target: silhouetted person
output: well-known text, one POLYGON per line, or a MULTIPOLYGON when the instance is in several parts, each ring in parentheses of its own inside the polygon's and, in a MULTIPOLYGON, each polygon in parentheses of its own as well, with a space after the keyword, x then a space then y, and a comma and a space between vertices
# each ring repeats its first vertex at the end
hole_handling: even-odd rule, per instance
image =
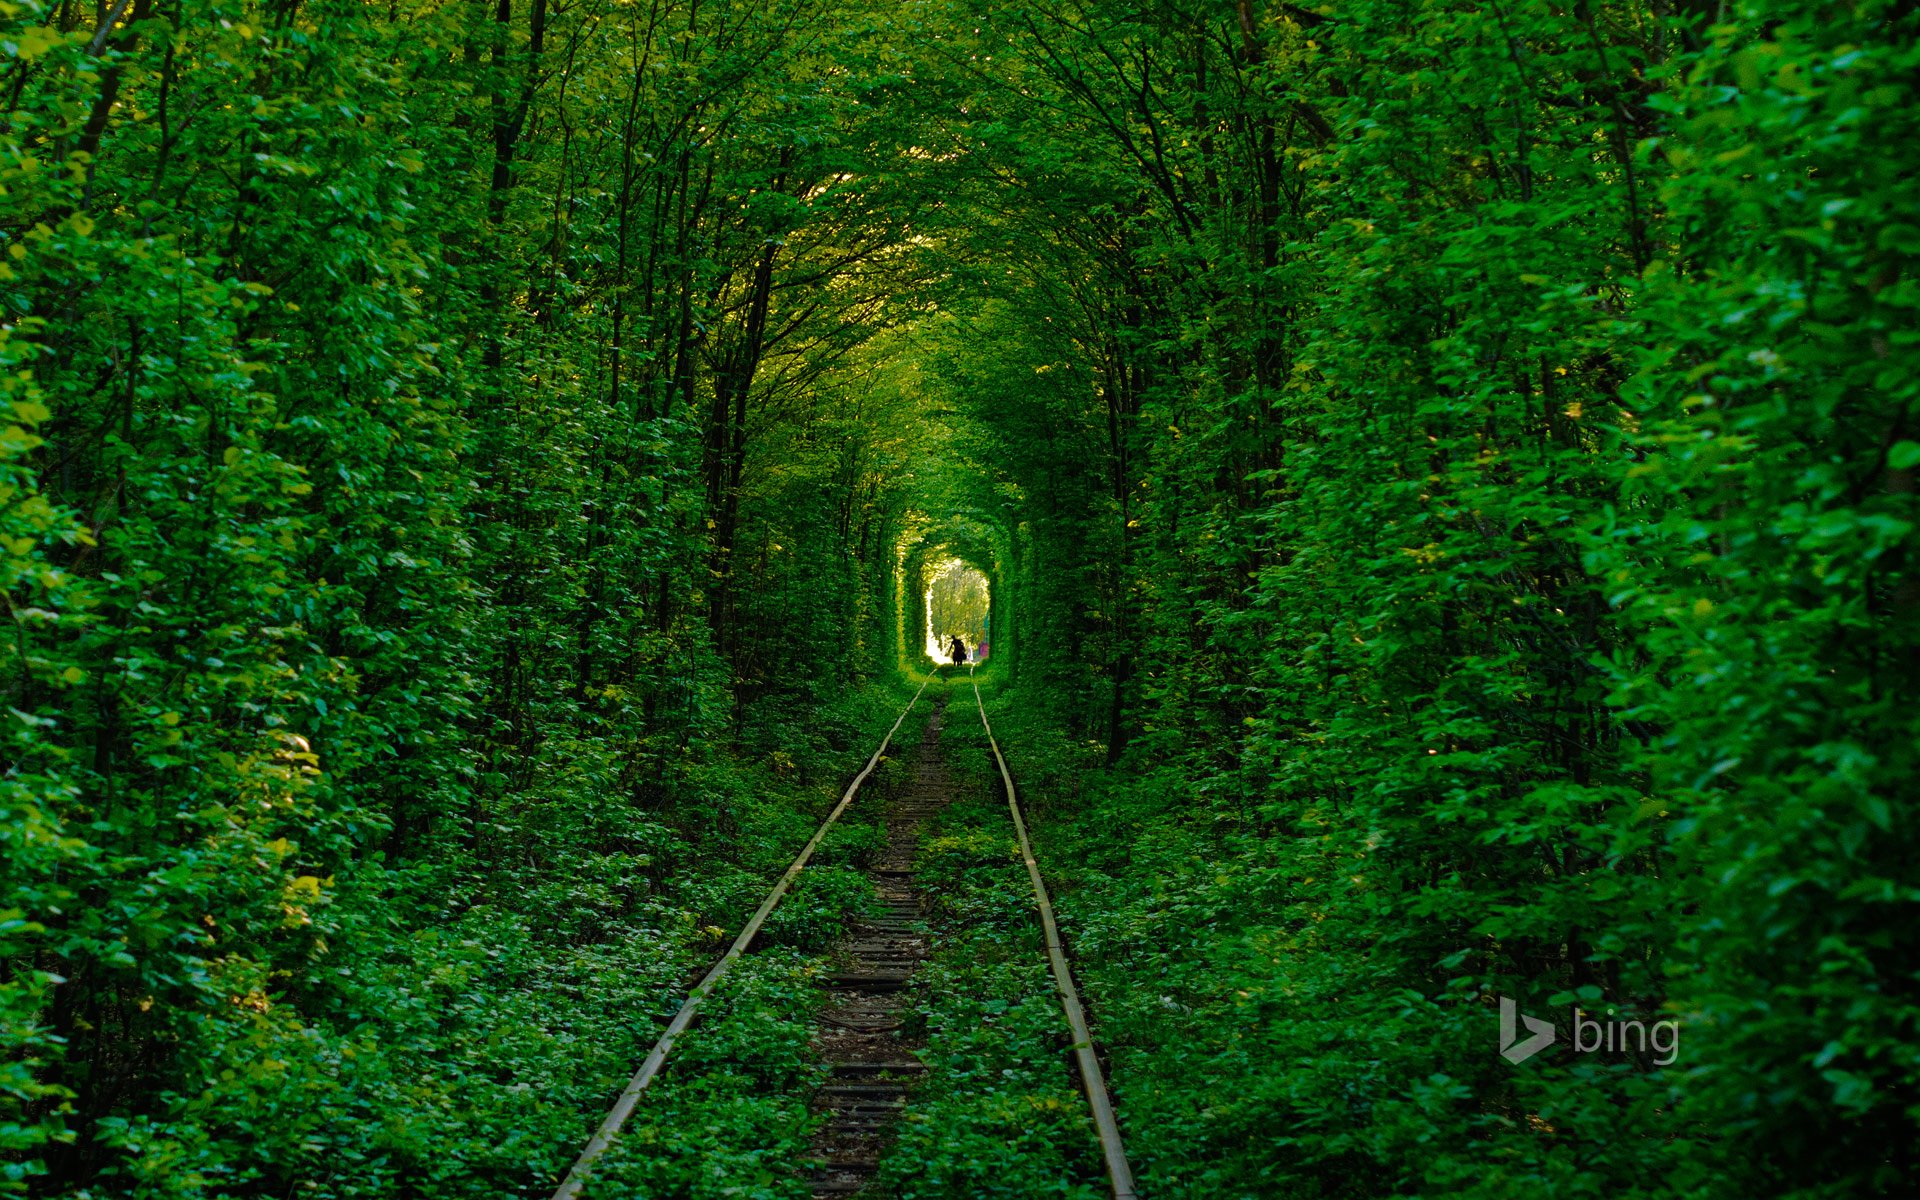
POLYGON ((966 648, 964 642, 956 636, 952 639, 951 654, 952 660, 955 665, 961 665, 967 661, 966 648))

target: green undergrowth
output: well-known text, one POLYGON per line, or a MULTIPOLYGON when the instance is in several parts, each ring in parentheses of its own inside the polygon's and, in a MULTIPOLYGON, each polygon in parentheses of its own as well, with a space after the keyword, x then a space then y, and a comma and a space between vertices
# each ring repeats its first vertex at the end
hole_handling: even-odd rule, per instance
POLYGON ((809 1048, 810 1019, 822 996, 812 980, 821 960, 793 949, 769 949, 744 957, 710 998, 701 1018, 677 1046, 667 1069, 651 1088, 627 1126, 593 1172, 583 1195, 602 1200, 655 1198, 781 1200, 809 1195, 802 1166, 812 1126, 806 1102, 825 1074, 809 1048))
POLYGON ((885 1181, 902 1200, 972 1197, 1095 1197, 1102 1193, 1101 1163, 1088 1112, 1067 1057, 1069 1038, 1048 973, 1032 896, 968 687, 956 682, 943 730, 942 748, 962 788, 920 846, 920 882, 934 898, 934 949, 918 1019, 925 1023, 928 1078, 910 1097, 894 1149, 884 1162, 885 1181))
MULTIPOLYGON (((518 810, 496 813, 487 830, 489 873, 399 871, 371 862, 288 904, 311 944, 302 971, 220 979, 235 999, 221 1019, 233 1026, 203 1088, 171 1095, 160 1112, 102 1119, 122 1162, 77 1197, 248 1194, 349 1197, 407 1194, 441 1197, 548 1196, 684 997, 688 985, 725 948, 858 769, 905 698, 882 692, 853 695, 796 725, 658 780, 645 807, 607 786, 585 743, 518 810)), ((873 890, 856 866, 880 844, 877 808, 862 804, 833 832, 712 1008, 675 1054, 671 1070, 636 1112, 617 1175, 629 1196, 789 1195, 796 1139, 805 1139, 807 973, 852 913, 865 911, 873 890)), ((887 763, 870 786, 880 795, 901 770, 887 763)))
POLYGON ((1653 1196, 1671 1194, 1682 1137, 1661 1105, 1671 1102, 1672 1076, 1617 1055, 1545 1055, 1518 1070, 1495 1055, 1493 997, 1442 981, 1425 994, 1401 983, 1414 973, 1405 954, 1368 925, 1392 914, 1359 866, 1341 867, 1316 839, 1284 827, 1259 829, 1224 820, 1194 778, 1170 765, 1105 766, 1100 746, 1076 744, 1010 694, 989 709, 1014 773, 1098 1043, 1111 1067, 1109 1080, 1129 1156, 1144 1193, 1168 1200, 1261 1200, 1272 1197, 1463 1195, 1653 1196))
MULTIPOLYGON (((1352 1122, 1381 1118, 1373 1094, 1379 1079, 1404 1070, 1430 1048, 1354 1041, 1345 1018, 1370 994, 1370 980, 1341 973, 1350 963, 1309 960, 1311 915, 1292 910, 1270 887, 1270 874, 1246 865, 1263 848, 1238 846, 1225 853, 1181 809, 1181 789, 1164 776, 1120 778, 1107 770, 1101 745, 1074 742, 1015 694, 988 701, 996 733, 1020 787, 1023 806, 1098 1044, 1109 1066, 1109 1084, 1132 1167, 1147 1195, 1204 1200, 1232 1200, 1320 1194, 1299 1173, 1302 1140, 1321 1148, 1351 1144, 1353 1129, 1316 1129, 1288 1109, 1288 1094, 1335 1087, 1352 1098, 1352 1122)), ((1448 1103, 1445 1080, 1435 1080, 1426 1102, 1448 1103)), ((1374 1181, 1363 1194, 1394 1194, 1374 1181)))

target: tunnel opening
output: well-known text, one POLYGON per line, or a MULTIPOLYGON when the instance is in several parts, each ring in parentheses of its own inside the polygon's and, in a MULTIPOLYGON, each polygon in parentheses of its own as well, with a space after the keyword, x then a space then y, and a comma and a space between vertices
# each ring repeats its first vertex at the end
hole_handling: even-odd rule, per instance
POLYGON ((968 507, 934 516, 918 510, 907 511, 895 550, 894 634, 900 668, 909 674, 952 663, 952 639, 957 636, 965 644, 968 662, 981 664, 992 676, 1012 681, 1019 660, 1018 625, 1011 606, 1019 589, 1004 573, 1013 549, 1008 537, 989 515, 968 507))
POLYGON ((934 564, 928 575, 923 599, 925 651, 936 662, 952 662, 952 647, 957 638, 962 644, 968 661, 985 661, 991 652, 991 588, 987 576, 981 571, 956 557, 934 564))

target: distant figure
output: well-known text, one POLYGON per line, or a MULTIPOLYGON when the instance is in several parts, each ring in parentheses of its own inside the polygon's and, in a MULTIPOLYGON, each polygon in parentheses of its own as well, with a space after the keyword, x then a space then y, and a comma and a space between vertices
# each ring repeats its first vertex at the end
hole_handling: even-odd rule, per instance
POLYGON ((974 662, 982 662, 987 659, 989 652, 989 647, 987 643, 980 643, 973 648, 972 657, 974 662))
POLYGON ((952 641, 951 652, 952 661, 956 665, 964 664, 967 660, 967 652, 965 644, 959 637, 955 636, 952 641))

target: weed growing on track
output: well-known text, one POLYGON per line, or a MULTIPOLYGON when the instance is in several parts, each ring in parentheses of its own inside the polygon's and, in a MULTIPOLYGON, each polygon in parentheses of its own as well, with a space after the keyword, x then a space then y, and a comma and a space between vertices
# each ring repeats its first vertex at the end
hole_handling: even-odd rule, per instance
POLYGON ((894 1150, 885 1161, 883 1181, 903 1200, 1058 1197, 1091 1200, 1105 1191, 1100 1158, 1087 1108, 1067 1057, 1068 1035, 1047 969, 1033 900, 968 689, 956 685, 941 744, 963 789, 923 843, 918 861, 922 881, 936 901, 933 919, 935 938, 919 1019, 926 1023, 928 1080, 911 1095, 894 1150))
POLYGON ((584 1195, 590 1200, 632 1200, 636 1197, 728 1198, 732 1200, 796 1200, 809 1194, 799 1165, 806 1156, 812 1121, 806 1103, 825 1073, 809 1050, 810 1019, 822 998, 811 978, 821 966, 818 959, 792 950, 770 949, 744 957, 708 1003, 704 1015, 676 1049, 671 1063, 592 1176, 584 1195))
MULTIPOLYGON (((717 989, 585 1189, 586 1197, 668 1197, 782 1200, 806 1196, 805 1170, 815 1118, 808 1112, 809 1097, 826 1075, 810 1047, 813 1015, 825 999, 815 979, 827 966, 821 955, 853 917, 869 912, 876 898, 872 882, 861 870, 885 845, 880 811, 911 773, 900 754, 919 737, 929 706, 924 700, 907 719, 855 802, 827 836, 754 945, 717 989)), ((874 730, 885 729, 907 696, 877 689, 848 699, 846 728, 811 729, 803 739, 792 726, 771 725, 764 735, 804 744, 814 758, 815 802, 792 810, 778 843, 784 856, 775 868, 769 844, 765 873, 754 877, 731 907, 741 921, 760 901, 768 884, 831 807, 870 749, 874 730), (818 769, 823 758, 839 771, 818 769)), ((783 776, 800 773, 777 739, 766 755, 783 776)), ((739 931, 737 925, 712 932, 715 954, 739 931)))

